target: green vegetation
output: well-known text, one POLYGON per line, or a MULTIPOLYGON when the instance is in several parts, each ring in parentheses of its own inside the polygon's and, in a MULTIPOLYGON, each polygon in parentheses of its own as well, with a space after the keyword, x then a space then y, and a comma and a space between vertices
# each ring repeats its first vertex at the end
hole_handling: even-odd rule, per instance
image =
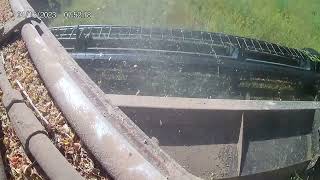
POLYGON ((303 53, 307 56, 313 61, 318 62, 320 62, 320 56, 319 56, 312 54, 309 52, 305 50, 302 50, 303 53))
POLYGON ((85 24, 106 24, 129 25, 173 27, 180 27, 226 33, 256 38, 278 43, 292 47, 302 48, 309 47, 320 51, 320 0, 214 0, 106 0, 94 0, 90 1, 84 0, 70 0, 66 1, 62 0, 56 0, 61 6, 61 14, 51 22, 51 26, 62 25, 85 24), (63 17, 63 11, 73 11, 84 10, 92 12, 93 17, 86 19, 67 19, 63 17))
POLYGON ((111 24, 120 25, 153 26, 160 27, 158 26, 167 27, 191 27, 194 23, 190 21, 191 17, 189 3, 187 3, 183 0, 178 0, 174 1, 170 0, 99 0, 93 0, 89 2, 86 0, 69 1, 57 0, 62 6, 61 12, 70 11, 79 11, 79 10, 92 12, 93 16, 92 18, 84 19, 65 19, 62 12, 51 24, 52 26, 61 25, 88 24, 111 24), (64 3, 71 4, 66 6, 64 3))
POLYGON ((320 1, 316 0, 258 0, 200 0, 202 1, 191 0, 191 5, 193 8, 193 12, 196 12, 196 18, 201 21, 203 26, 206 30, 222 32, 256 38, 278 43, 292 47, 303 48, 308 47, 320 50, 320 1))

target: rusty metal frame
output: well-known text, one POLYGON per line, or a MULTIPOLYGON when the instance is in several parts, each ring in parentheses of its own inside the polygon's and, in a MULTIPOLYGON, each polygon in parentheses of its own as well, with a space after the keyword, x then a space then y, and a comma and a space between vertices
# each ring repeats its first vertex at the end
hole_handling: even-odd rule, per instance
MULTIPOLYGON (((174 179, 186 177, 184 179, 197 178, 190 174, 176 163, 158 147, 157 153, 151 144, 145 144, 147 136, 126 117, 124 113, 116 107, 110 106, 105 99, 101 100, 97 92, 98 88, 86 75, 68 54, 51 33, 49 29, 42 23, 33 22, 29 24, 24 25, 21 32, 31 57, 43 80, 46 86, 71 125, 92 154, 101 165, 105 169, 116 179, 165 179, 167 176, 174 179), (124 137, 125 134, 130 137, 124 137)), ((18 11, 33 11, 27 1, 11 0, 11 6, 16 16, 18 11)))
MULTIPOLYGON (((4 68, 4 63, 3 65, 1 61, 0 66, 0 87, 3 92, 3 96, 2 101, 14 128, 27 154, 35 159, 47 176, 51 179, 71 179, 80 180, 84 179, 76 170, 66 159, 54 145, 49 138, 45 129, 36 117, 32 111, 32 110, 27 107, 21 94, 17 91, 12 88, 6 75, 4 68)), ((3 178, 4 173, 0 170, 1 179, 5 179, 3 178)))
POLYGON ((3 25, 5 26, 0 26, 0 44, 1 44, 6 40, 17 30, 21 29, 22 26, 27 23, 30 23, 32 19, 33 20, 39 22, 41 22, 41 19, 34 17, 28 17, 24 18, 22 17, 18 17, 20 18, 15 18, 11 20, 10 20, 3 25))
MULTIPOLYGON (((31 57, 45 84, 57 104, 88 149, 102 166, 106 170, 116 179, 200 179, 184 169, 143 132, 117 105, 113 105, 112 102, 86 74, 69 55, 43 22, 39 23, 32 20, 32 24, 27 24, 22 27, 22 36, 25 41, 31 57)), ((256 110, 272 111, 278 108, 278 110, 296 110, 300 108, 304 110, 310 110, 318 112, 319 104, 314 102, 290 102, 279 103, 273 102, 216 100, 211 102, 211 109, 239 111, 256 110), (234 102, 238 106, 231 106, 234 102), (215 105, 218 101, 221 105, 215 105)), ((11 0, 11 5, 15 14, 19 11, 34 11, 27 1, 17 0, 11 0)), ((244 177, 233 177, 237 179, 246 178, 252 174, 241 174, 242 163, 240 158, 238 165, 238 174, 244 177)), ((303 166, 311 160, 307 158, 305 162, 299 162, 291 166, 303 166)), ((239 138, 239 148, 242 149, 243 139, 239 138)), ((265 172, 257 172, 254 177, 262 176, 265 172)), ((207 106, 203 104, 200 109, 207 106)), ((244 135, 240 133, 239 137, 244 135)), ((245 128, 243 124, 241 128, 245 128)), ((315 128, 319 128, 317 124, 315 128)), ((245 133, 244 129, 241 133, 245 133)))
MULTIPOLYGON (((259 179, 263 178, 276 179, 281 179, 288 175, 305 169, 308 164, 314 166, 319 154, 319 141, 318 132, 320 119, 318 110, 319 106, 319 102, 294 102, 237 100, 184 98, 123 95, 107 94, 106 97, 110 103, 120 108, 150 136, 157 135, 157 143, 176 135, 169 130, 172 130, 171 126, 177 127, 183 131, 184 127, 193 126, 197 127, 202 126, 204 131, 200 132, 201 135, 207 128, 204 126, 210 126, 211 131, 218 131, 223 128, 222 132, 226 134, 233 132, 237 133, 238 138, 236 142, 227 142, 235 145, 237 150, 236 156, 237 162, 236 168, 230 177, 232 179, 259 179), (293 156, 286 148, 293 148, 295 143, 300 144, 296 151, 310 151, 312 155, 307 155, 298 160, 297 158, 294 162, 276 163, 277 156, 273 157, 272 151, 277 152, 283 156, 293 156), (285 130, 282 128, 289 129, 290 134, 283 135, 276 131, 272 132, 270 131, 268 137, 261 137, 260 132, 269 129, 285 130), (300 123, 295 125, 286 124, 286 126, 277 123, 270 127, 264 127, 267 121, 275 122, 279 121, 285 122, 286 119, 293 124, 300 123), (247 168, 259 162, 263 165, 254 170, 247 168), (156 133, 159 129, 168 134, 165 138, 156 133), (264 153, 269 158, 269 162, 264 156, 260 156, 255 157, 259 151, 264 153), (284 149, 279 151, 272 146, 276 145, 284 149), (308 130, 304 131, 304 124, 308 124, 308 130), (290 132, 290 129, 296 129, 301 133, 294 133, 294 130, 290 132), (222 121, 225 121, 225 127, 221 127, 222 121), (221 126, 216 129, 215 126, 221 126), (270 148, 268 153, 268 145, 270 148), (264 146, 264 149, 259 148, 264 146)), ((187 167, 189 167, 179 157, 180 161, 187 167)), ((192 134, 197 137, 196 129, 192 134)), ((217 137, 219 134, 214 133, 217 137)))

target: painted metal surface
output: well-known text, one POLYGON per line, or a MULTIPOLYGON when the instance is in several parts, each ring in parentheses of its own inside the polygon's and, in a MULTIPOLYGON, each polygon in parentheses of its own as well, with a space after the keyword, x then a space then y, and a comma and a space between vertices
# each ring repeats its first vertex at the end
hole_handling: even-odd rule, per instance
MULTIPOLYGON (((238 179, 267 179, 272 177, 272 179, 286 179, 289 174, 305 169, 311 159, 319 152, 318 147, 319 143, 313 143, 312 139, 316 139, 318 125, 314 128, 314 123, 320 121, 317 117, 318 112, 313 109, 285 108, 276 105, 272 108, 262 108, 258 105, 257 107, 240 108, 242 104, 232 103, 227 101, 223 102, 226 108, 221 108, 220 103, 225 100, 206 100, 163 97, 149 97, 114 95, 107 95, 107 98, 115 105, 119 106, 149 137, 153 137, 159 145, 162 148, 187 169, 197 175, 206 179, 210 179, 210 173, 214 172, 215 178, 219 178, 227 176, 239 176, 238 179), (194 108, 185 108, 186 104, 194 108)), ((284 105, 290 102, 283 102, 284 105)))
MULTIPOLYGON (((32 22, 32 24, 25 25, 22 30, 22 35, 27 45, 30 55, 47 87, 60 108, 66 116, 68 121, 97 160, 115 179, 199 179, 198 177, 207 179, 214 178, 237 179, 280 179, 297 170, 304 170, 313 156, 318 150, 318 144, 313 141, 313 135, 319 127, 318 104, 313 102, 286 102, 282 103, 250 101, 238 101, 232 102, 227 100, 209 101, 210 107, 206 108, 205 104, 198 104, 189 100, 191 104, 195 104, 194 108, 186 108, 172 99, 172 105, 153 105, 149 107, 150 103, 141 102, 131 103, 136 105, 130 107, 130 103, 125 102, 121 104, 105 96, 104 92, 92 81, 70 56, 63 47, 43 23, 32 22), (208 163, 214 154, 217 158, 212 164, 208 163), (206 172, 200 169, 205 166, 206 172), (217 163, 218 167, 211 168, 217 163), (218 171, 222 174, 214 174, 218 171)), ((15 12, 31 8, 26 1, 10 0, 15 12)))
MULTIPOLYGON (((31 25, 25 25, 22 30, 22 35, 27 45, 30 54, 40 74, 49 90, 57 103, 67 117, 69 122, 94 156, 100 163, 111 175, 117 179, 165 179, 158 169, 156 169, 129 143, 108 121, 112 116, 104 114, 91 104, 91 99, 81 92, 82 88, 85 84, 81 84, 81 88, 74 80, 74 76, 70 77, 65 71, 63 66, 58 62, 65 59, 61 56, 68 54, 62 52, 58 54, 56 50, 60 51, 65 49, 53 48, 47 46, 43 40, 47 33, 51 32, 42 24, 38 24, 37 29, 41 28, 41 37, 35 27, 31 25), (79 104, 75 104, 72 100, 76 100, 79 104), (44 77, 45 73, 49 77, 44 77)), ((27 9, 31 6, 24 8, 26 5, 24 1, 10 1, 15 12, 27 9)), ((50 33, 46 38, 50 40, 50 33)), ((52 42, 48 44, 52 46, 52 42)), ((183 178, 183 175, 178 176, 183 178)), ((144 143, 140 141, 142 145, 144 143)), ((73 66, 68 66, 72 68, 73 66)))
POLYGON ((157 179, 161 179, 162 175, 153 169, 154 167, 143 158, 123 137, 116 129, 114 129, 103 114, 97 110, 87 97, 82 92, 77 84, 73 81, 69 75, 57 61, 57 56, 51 52, 32 25, 25 25, 22 30, 22 33, 30 54, 40 74, 48 74, 48 77, 42 76, 43 79, 52 95, 72 126, 94 156, 101 158, 100 162, 102 166, 106 167, 111 174, 117 174, 117 179, 126 179, 130 178, 137 179, 148 179, 152 178, 157 179), (112 167, 113 164, 117 167, 112 167))
POLYGON ((45 129, 33 113, 32 110, 27 107, 21 94, 17 91, 12 88, 7 78, 6 73, 4 69, 4 65, 0 62, 0 88, 4 93, 2 101, 7 111, 15 131, 27 153, 33 157, 37 162, 40 166, 44 172, 50 179, 60 180, 66 180, 70 179, 79 180, 84 180, 81 176, 75 169, 65 158, 55 146, 51 141, 47 135, 45 129))
POLYGON ((270 63, 299 69, 310 70, 310 60, 301 50, 287 47, 276 44, 249 38, 234 36, 222 33, 218 33, 199 31, 192 31, 184 29, 145 28, 143 27, 118 26, 106 25, 80 25, 78 26, 69 26, 55 27, 51 28, 52 32, 66 47, 70 51, 80 51, 86 50, 93 51, 98 50, 139 51, 149 51, 153 53, 164 51, 174 53, 192 53, 198 55, 204 55, 219 58, 224 56, 228 56, 236 60, 253 61, 260 63, 270 63), (121 40, 127 40, 126 46, 121 45, 121 40))
POLYGON ((217 99, 206 99, 188 98, 166 97, 142 96, 127 95, 123 95, 107 94, 106 96, 115 106, 124 107, 128 107, 143 108, 145 107, 161 109, 174 109, 197 110, 214 110, 247 111, 252 110, 250 111, 269 110, 278 111, 285 110, 312 110, 320 108, 320 102, 314 101, 300 101, 296 102, 288 101, 279 101, 257 100, 239 100, 217 99))

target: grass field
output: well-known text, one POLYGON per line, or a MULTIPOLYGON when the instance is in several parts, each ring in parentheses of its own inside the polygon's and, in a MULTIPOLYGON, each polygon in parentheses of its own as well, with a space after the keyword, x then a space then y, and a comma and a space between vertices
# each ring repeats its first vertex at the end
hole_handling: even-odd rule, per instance
POLYGON ((204 29, 212 31, 221 31, 223 32, 257 38, 279 43, 293 47, 303 48, 306 47, 311 47, 320 51, 320 1, 316 0, 262 0, 258 1, 252 0, 203 0, 201 1, 191 0, 191 5, 195 14, 196 19, 200 21, 204 28, 204 29))
POLYGON ((94 17, 86 19, 67 19, 63 17, 63 13, 51 22, 51 26, 62 25, 85 24, 106 24, 129 25, 151 26, 162 27, 181 27, 198 30, 221 32, 266 40, 279 43, 287 46, 301 48, 310 47, 320 51, 320 0, 214 0, 106 0, 93 0, 89 2, 86 0, 57 0, 61 5, 61 12, 77 10, 90 10, 94 17))

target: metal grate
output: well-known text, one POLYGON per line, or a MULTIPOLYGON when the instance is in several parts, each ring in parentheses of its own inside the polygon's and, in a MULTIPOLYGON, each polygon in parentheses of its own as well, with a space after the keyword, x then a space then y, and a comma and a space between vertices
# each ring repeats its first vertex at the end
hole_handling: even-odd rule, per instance
MULTIPOLYGON (((271 43, 264 41, 242 37, 229 35, 222 33, 218 33, 199 31, 192 31, 181 29, 145 28, 141 27, 119 26, 105 25, 81 25, 77 26, 69 26, 55 27, 51 28, 52 33, 60 40, 75 40, 79 37, 91 36, 93 40, 115 40, 119 39, 128 40, 165 40, 172 43, 166 46, 170 46, 170 53, 176 51, 190 52, 194 52, 197 54, 204 54, 211 55, 216 57, 225 56, 225 48, 229 49, 233 47, 238 48, 243 51, 253 54, 255 53, 264 56, 274 56, 288 60, 289 58, 290 62, 282 64, 290 65, 295 64, 294 66, 298 67, 301 65, 306 64, 310 59, 300 50, 279 45, 280 44, 271 43), (196 44, 196 48, 190 47, 190 43, 196 44)), ((90 49, 94 49, 96 47, 90 47, 90 49)), ((169 50, 169 49, 161 49, 167 51, 169 50)))

